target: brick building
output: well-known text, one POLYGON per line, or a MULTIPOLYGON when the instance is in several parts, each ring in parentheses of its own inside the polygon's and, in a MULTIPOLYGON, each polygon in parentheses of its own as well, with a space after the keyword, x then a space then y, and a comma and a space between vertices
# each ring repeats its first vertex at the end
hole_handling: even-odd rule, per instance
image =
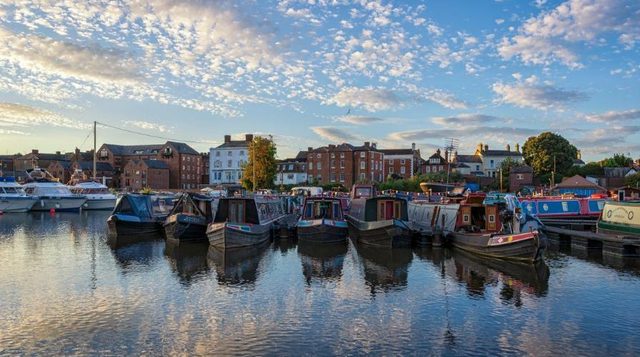
POLYGON ((427 174, 432 173, 442 172, 446 172, 449 168, 449 156, 447 151, 445 151, 445 156, 443 157, 440 149, 437 149, 435 153, 428 158, 428 159, 424 161, 422 171, 427 174))
POLYGON ((201 155, 187 144, 176 142, 168 141, 164 144, 156 145, 126 145, 103 144, 98 150, 97 158, 99 162, 105 162, 111 164, 115 171, 114 178, 112 184, 115 187, 128 187, 125 180, 122 179, 122 174, 129 161, 138 161, 153 160, 165 162, 168 167, 169 184, 168 188, 175 189, 188 189, 197 188, 200 183, 202 172, 202 159, 201 155))
POLYGON ((200 184, 203 185, 208 185, 210 180, 210 153, 206 152, 204 153, 200 153, 200 160, 201 164, 200 173, 200 184))
POLYGON ((0 155, 0 176, 4 175, 5 176, 15 176, 15 168, 14 163, 17 157, 22 156, 21 155, 14 155, 0 155))
POLYGON ((147 159, 143 160, 137 160, 129 160, 123 169, 121 180, 123 184, 122 186, 135 191, 146 188, 157 189, 166 189, 170 188, 170 169, 169 165, 166 161, 158 160, 151 160, 147 159))
POLYGON ((384 154, 377 148, 375 143, 365 142, 363 146, 355 146, 345 143, 338 145, 330 145, 314 149, 310 146, 307 151, 307 173, 309 182, 316 182, 322 185, 334 183, 339 183, 346 187, 349 187, 358 182, 381 182, 385 179, 384 172, 384 154))
POLYGON ((516 192, 520 191, 523 187, 532 186, 533 184, 533 170, 529 165, 525 165, 513 167, 510 171, 509 176, 509 192, 516 192))
POLYGON ((32 169, 36 167, 47 169, 52 162, 59 161, 68 161, 69 159, 67 155, 59 151, 52 153, 40 153, 38 149, 33 149, 32 152, 15 158, 14 163, 14 168, 17 178, 22 181, 26 176, 26 170, 32 169))
POLYGON ((422 172, 420 165, 421 162, 420 151, 415 149, 415 144, 412 144, 412 149, 392 149, 380 150, 384 155, 384 171, 385 178, 391 176, 403 178, 409 178, 422 172))

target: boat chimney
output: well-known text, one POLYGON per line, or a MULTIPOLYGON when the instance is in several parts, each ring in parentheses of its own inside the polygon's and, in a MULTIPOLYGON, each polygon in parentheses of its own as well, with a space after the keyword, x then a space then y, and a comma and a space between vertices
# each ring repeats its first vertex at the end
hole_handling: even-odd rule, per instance
POLYGON ((231 135, 225 135, 224 137, 224 141, 225 143, 229 143, 231 140, 231 135))
POLYGON ((254 136, 252 135, 254 134, 246 134, 245 137, 245 141, 249 142, 253 141, 254 136))

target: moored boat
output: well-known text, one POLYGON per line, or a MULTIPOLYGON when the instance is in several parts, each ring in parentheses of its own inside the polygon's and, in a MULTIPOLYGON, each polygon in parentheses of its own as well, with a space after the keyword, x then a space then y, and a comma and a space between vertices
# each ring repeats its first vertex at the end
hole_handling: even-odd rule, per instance
POLYGON ((49 211, 53 209, 57 211, 79 211, 87 199, 84 195, 73 194, 68 187, 61 183, 45 170, 38 168, 27 170, 27 183, 23 186, 27 194, 38 199, 31 209, 33 211, 49 211))
POLYGON ((447 238, 454 247, 487 257, 533 262, 542 258, 546 243, 546 239, 538 233, 542 225, 537 219, 523 212, 517 199, 511 195, 507 195, 500 199, 495 199, 483 193, 468 194, 466 199, 461 202, 454 232, 448 232, 447 238))
POLYGON ((522 206, 525 212, 531 215, 538 217, 543 223, 548 224, 563 223, 573 220, 597 220, 601 213, 605 203, 605 199, 599 196, 593 197, 554 196, 553 196, 545 196, 541 197, 527 197, 520 200, 522 206))
POLYGON ((264 195, 255 195, 251 197, 243 197, 221 198, 218 203, 213 222, 209 224, 206 232, 211 246, 228 249, 239 248, 260 244, 270 239, 273 224, 286 217, 281 200, 276 197, 264 195))
POLYGON ((37 197, 28 196, 22 186, 16 182, 13 177, 0 177, 0 212, 6 213, 13 212, 28 212, 37 201, 37 197))
POLYGON ((79 182, 69 187, 70 191, 75 194, 87 196, 87 199, 82 208, 84 210, 112 210, 115 206, 117 198, 105 185, 92 181, 86 181, 82 182, 79 182))
POLYGON ((342 200, 338 198, 318 196, 305 198, 303 206, 302 215, 298 221, 297 226, 297 234, 300 242, 321 243, 325 244, 338 243, 345 243, 348 233, 348 226, 343 216, 344 207, 342 205, 342 200))
POLYGON ((182 242, 186 241, 195 242, 208 242, 206 232, 208 223, 212 222, 212 204, 214 201, 213 197, 191 193, 184 193, 178 200, 163 225, 167 239, 173 239, 182 242))
POLYGON ((386 196, 376 196, 375 189, 372 185, 354 185, 351 194, 352 199, 349 213, 346 217, 349 229, 349 235, 359 243, 390 248, 402 246, 411 246, 412 232, 408 224, 407 201, 399 198, 386 196))
POLYGON ((142 238, 150 236, 158 236, 163 234, 163 228, 162 224, 167 217, 166 208, 172 205, 172 198, 151 195, 139 194, 124 194, 118 199, 114 210, 107 220, 110 240, 116 240, 120 237, 138 237, 142 238))

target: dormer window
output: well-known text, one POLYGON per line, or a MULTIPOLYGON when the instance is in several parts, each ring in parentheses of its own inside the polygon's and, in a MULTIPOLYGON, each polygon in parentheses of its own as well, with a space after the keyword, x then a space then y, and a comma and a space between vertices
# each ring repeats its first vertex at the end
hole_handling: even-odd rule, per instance
POLYGON ((100 157, 103 158, 108 158, 108 150, 106 149, 102 149, 100 152, 100 157))

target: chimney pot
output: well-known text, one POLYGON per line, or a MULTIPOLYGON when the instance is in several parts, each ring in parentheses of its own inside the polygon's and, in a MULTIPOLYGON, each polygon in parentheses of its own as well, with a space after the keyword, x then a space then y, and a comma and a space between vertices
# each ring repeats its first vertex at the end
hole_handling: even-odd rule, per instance
POLYGON ((252 135, 254 134, 246 134, 245 137, 247 142, 253 141, 254 136, 252 135))
POLYGON ((485 144, 484 147, 484 151, 488 151, 489 149, 489 148, 488 144, 485 144))
POLYGON ((314 150, 313 149, 312 147, 308 147, 308 151, 307 149, 308 153, 309 153, 314 150))
POLYGON ((364 146, 367 147, 371 146, 370 145, 370 142, 364 142, 364 146))
POLYGON ((415 151, 416 147, 416 144, 414 143, 412 143, 412 151, 415 151))
POLYGON ((231 141, 231 135, 225 135, 224 138, 224 142, 227 143, 231 141))
POLYGON ((374 142, 371 144, 372 148, 376 149, 377 148, 377 144, 378 143, 374 142))

